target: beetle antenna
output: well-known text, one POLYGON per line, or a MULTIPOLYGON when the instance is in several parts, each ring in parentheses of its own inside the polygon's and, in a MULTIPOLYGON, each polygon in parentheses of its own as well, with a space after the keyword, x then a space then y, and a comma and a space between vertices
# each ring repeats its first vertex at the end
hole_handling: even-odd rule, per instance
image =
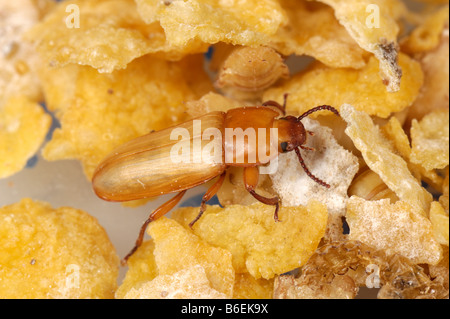
POLYGON ((313 175, 306 166, 300 152, 299 148, 295 148, 295 153, 296 153, 300 163, 306 174, 313 180, 319 184, 327 188, 330 188, 330 185, 313 175))
POLYGON ((322 110, 328 110, 334 113, 338 116, 340 116, 339 112, 333 107, 329 105, 323 105, 312 108, 298 117, 298 121, 299 121, 305 117, 306 117, 315 112, 322 110))

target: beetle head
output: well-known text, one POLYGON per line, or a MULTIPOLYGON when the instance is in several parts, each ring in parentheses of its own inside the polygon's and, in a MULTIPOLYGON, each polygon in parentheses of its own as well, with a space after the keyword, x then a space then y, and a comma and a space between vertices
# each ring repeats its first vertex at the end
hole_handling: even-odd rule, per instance
POLYGON ((302 145, 306 143, 306 131, 302 123, 296 117, 292 116, 286 116, 275 121, 275 126, 278 130, 278 149, 280 153, 289 152, 302 145))

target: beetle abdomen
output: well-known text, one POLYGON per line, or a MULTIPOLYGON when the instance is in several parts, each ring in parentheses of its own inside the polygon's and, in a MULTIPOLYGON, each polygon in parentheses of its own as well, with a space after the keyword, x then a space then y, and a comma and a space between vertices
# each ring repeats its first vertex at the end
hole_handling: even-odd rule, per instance
POLYGON ((200 185, 221 174, 226 168, 223 158, 223 152, 221 135, 223 131, 224 118, 225 114, 221 112, 213 112, 179 125, 145 135, 132 140, 116 149, 98 166, 92 181, 94 190, 99 197, 111 201, 125 201, 152 197, 184 190, 200 185))

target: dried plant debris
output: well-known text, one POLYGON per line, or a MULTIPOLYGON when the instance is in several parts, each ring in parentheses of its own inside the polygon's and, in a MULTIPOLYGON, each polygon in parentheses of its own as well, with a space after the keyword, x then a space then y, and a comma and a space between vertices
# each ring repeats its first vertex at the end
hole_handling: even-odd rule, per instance
POLYGON ((435 299, 448 298, 448 291, 440 280, 434 280, 428 276, 423 268, 413 263, 407 258, 397 254, 391 255, 382 250, 378 250, 370 246, 357 241, 346 241, 326 244, 318 249, 301 270, 300 274, 296 279, 293 275, 280 276, 275 279, 274 298, 280 299, 301 298, 305 299, 318 297, 327 298, 350 298, 355 296, 355 289, 364 285, 369 288, 381 288, 378 293, 378 298, 389 299, 422 299, 426 298, 435 299))

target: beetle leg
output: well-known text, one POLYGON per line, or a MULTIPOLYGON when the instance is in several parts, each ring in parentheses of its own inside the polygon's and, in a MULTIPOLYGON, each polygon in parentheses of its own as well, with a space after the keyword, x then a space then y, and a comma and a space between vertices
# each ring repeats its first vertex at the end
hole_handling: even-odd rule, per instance
POLYGON ((172 209, 176 206, 186 192, 184 189, 171 199, 160 206, 152 212, 147 220, 142 224, 139 235, 133 248, 125 257, 122 261, 122 264, 125 265, 128 259, 139 247, 142 244, 146 229, 149 223, 168 213, 172 209))
POLYGON ((224 171, 220 176, 218 180, 209 188, 202 198, 201 206, 200 207, 200 211, 196 218, 188 225, 192 228, 194 224, 198 221, 206 209, 206 202, 210 200, 218 191, 222 185, 226 175, 226 171, 224 171))
POLYGON ((281 105, 277 102, 272 100, 267 101, 263 103, 262 102, 262 106, 272 106, 277 108, 281 111, 283 116, 286 114, 286 108, 287 98, 288 94, 286 92, 283 96, 284 100, 283 105, 281 105))
POLYGON ((268 198, 256 193, 255 189, 258 183, 259 177, 259 170, 257 166, 250 167, 244 167, 244 184, 246 189, 254 198, 263 203, 267 205, 271 205, 275 206, 274 219, 276 222, 280 221, 278 217, 278 213, 281 201, 278 196, 272 198, 268 198))

